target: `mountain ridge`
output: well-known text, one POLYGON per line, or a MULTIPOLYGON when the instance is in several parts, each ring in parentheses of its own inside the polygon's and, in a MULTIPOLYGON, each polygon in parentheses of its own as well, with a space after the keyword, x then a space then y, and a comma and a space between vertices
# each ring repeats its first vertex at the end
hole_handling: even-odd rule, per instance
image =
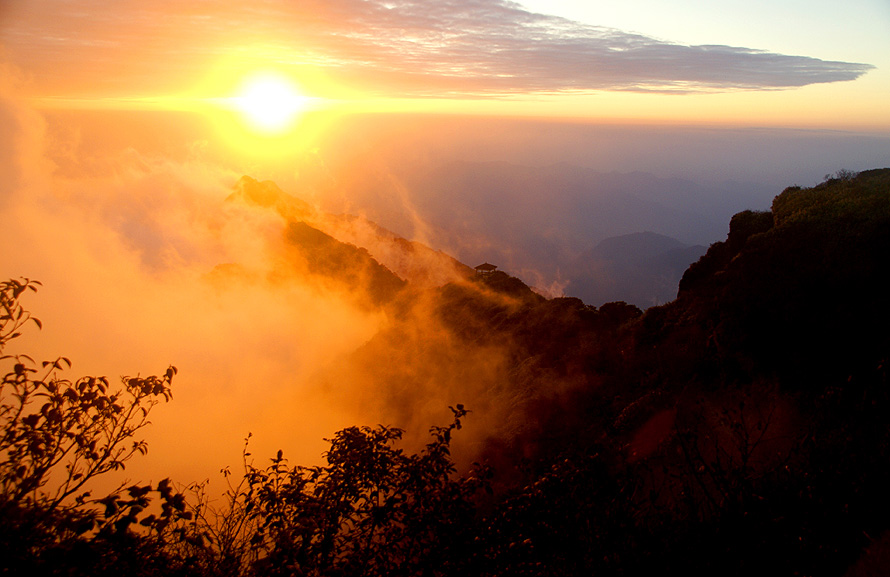
POLYGON ((226 200, 232 202, 239 201, 275 210, 286 222, 295 221, 311 227, 340 242, 364 250, 376 261, 401 279, 420 287, 439 285, 472 273, 472 269, 452 257, 418 242, 405 239, 362 216, 350 215, 336 215, 325 213, 293 195, 282 191, 273 181, 259 181, 246 175, 241 177, 235 186, 235 190, 226 200))

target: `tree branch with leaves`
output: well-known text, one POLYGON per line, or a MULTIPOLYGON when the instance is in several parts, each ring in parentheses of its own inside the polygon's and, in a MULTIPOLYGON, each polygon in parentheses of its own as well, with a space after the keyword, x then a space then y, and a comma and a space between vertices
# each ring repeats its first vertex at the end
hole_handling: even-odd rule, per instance
POLYGON ((71 368, 71 361, 65 357, 39 363, 26 354, 4 354, 11 341, 19 337, 27 324, 43 325, 21 305, 21 295, 36 291, 41 283, 26 278, 0 282, 0 415, 0 510, 7 522, 0 533, 0 548, 4 549, 2 567, 41 562, 49 550, 63 550, 76 540, 95 544, 113 535, 129 535, 135 540, 153 535, 158 539, 190 518, 183 495, 173 490, 168 478, 154 486, 123 485, 102 498, 92 497, 88 482, 108 473, 123 470, 131 457, 147 454, 148 446, 137 434, 148 425, 151 408, 172 398, 171 385, 177 368, 170 366, 162 376, 122 377, 119 387, 113 387, 106 377, 65 378, 62 373, 71 368), (146 514, 154 491, 160 496, 160 514, 146 514))

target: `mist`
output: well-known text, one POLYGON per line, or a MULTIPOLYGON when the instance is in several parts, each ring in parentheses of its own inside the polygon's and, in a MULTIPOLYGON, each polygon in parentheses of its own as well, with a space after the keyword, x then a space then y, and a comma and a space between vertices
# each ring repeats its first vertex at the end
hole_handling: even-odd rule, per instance
POLYGON ((227 201, 238 177, 215 164, 185 158, 175 159, 127 147, 100 157, 85 153, 83 171, 73 161, 61 171, 45 156, 48 149, 61 146, 78 158, 77 143, 51 141, 39 116, 9 98, 3 102, 3 114, 15 120, 14 153, 7 156, 2 178, 9 187, 3 195, 4 246, 1 263, 8 277, 28 277, 44 283, 40 291, 24 303, 45 329, 26 333, 8 353, 25 353, 37 359, 71 358, 75 375, 160 375, 170 363, 179 369, 172 402, 155 408, 146 437, 151 448, 148 456, 131 464, 126 475, 138 479, 157 479, 169 476, 186 481, 217 477, 221 467, 238 465, 245 436, 253 432, 253 450, 261 456, 282 448, 307 463, 319 460, 325 437, 356 419, 299 387, 309 374, 370 339, 382 321, 381 313, 360 307, 345 293, 339 294, 301 277, 286 261, 283 218, 267 209, 227 201), (239 275, 219 273, 226 265, 238 267, 239 275))
POLYGON ((447 405, 461 402, 473 410, 467 444, 490 435, 512 435, 511 409, 526 401, 504 390, 506 343, 472 347, 454 339, 431 312, 434 306, 420 296, 398 307, 372 306, 356 296, 362 288, 315 275, 287 243, 288 221, 272 207, 232 199, 242 175, 274 183, 312 208, 311 224, 340 241, 365 248, 380 264, 423 289, 459 280, 461 274, 449 255, 470 266, 487 260, 530 283, 559 292, 563 264, 608 236, 649 230, 704 244, 723 239, 730 214, 746 208, 765 209, 785 185, 814 185, 826 172, 890 165, 890 141, 886 135, 781 129, 620 126, 523 119, 383 115, 334 118, 310 143, 268 159, 247 155, 216 138, 206 118, 181 112, 37 111, 15 97, 14 81, 4 77, 0 110, 3 126, 0 209, 5 237, 0 263, 6 276, 38 279, 44 286, 24 304, 45 326, 24 336, 10 353, 28 353, 36 359, 72 358, 75 375, 159 375, 171 363, 179 368, 172 401, 155 409, 147 434, 151 453, 128 467, 128 477, 149 480, 169 476, 186 481, 214 478, 222 467, 238 465, 245 436, 252 432, 252 452, 262 458, 280 448, 296 462, 317 462, 332 432, 360 421, 408 427, 421 438, 428 425, 448 419, 447 405), (412 269, 379 228, 430 247, 426 265, 412 269), (416 376, 400 384, 387 379, 387 365, 416 376))

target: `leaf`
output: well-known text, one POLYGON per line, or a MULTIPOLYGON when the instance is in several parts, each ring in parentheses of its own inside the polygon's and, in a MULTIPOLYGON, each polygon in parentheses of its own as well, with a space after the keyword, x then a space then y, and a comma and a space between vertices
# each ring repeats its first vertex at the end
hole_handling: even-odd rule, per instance
POLYGON ((149 527, 150 526, 154 523, 156 518, 155 515, 152 514, 140 521, 140 525, 145 527, 149 527))

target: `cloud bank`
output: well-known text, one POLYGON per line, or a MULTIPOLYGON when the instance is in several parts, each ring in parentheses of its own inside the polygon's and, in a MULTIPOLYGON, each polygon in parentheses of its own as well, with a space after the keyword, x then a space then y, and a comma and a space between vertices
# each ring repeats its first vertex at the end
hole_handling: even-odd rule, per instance
POLYGON ((156 481, 165 476, 190 481, 214 476, 223 465, 237 467, 244 436, 254 433, 253 451, 264 457, 281 448, 303 462, 317 460, 324 446, 322 438, 357 420, 302 386, 310 374, 369 340, 382 321, 379 313, 358 308, 348 294, 332 291, 293 271, 282 243, 284 221, 269 210, 226 201, 237 176, 213 163, 154 155, 128 147, 103 157, 101 167, 92 166, 79 142, 57 143, 41 117, 13 94, 18 82, 0 69, 0 116, 8 129, 0 162, 0 216, 5 244, 0 254, 1 278, 30 277, 44 285, 22 305, 43 322, 43 330, 29 330, 4 352, 8 354, 28 354, 39 361, 65 355, 75 364, 64 376, 106 375, 113 383, 118 376, 161 374, 170 363, 179 367, 172 402, 156 407, 146 437, 152 453, 127 467, 128 478, 156 481), (61 173, 48 158, 47 150, 69 145, 80 162, 61 173))
POLYGON ((247 3, 230 1, 184 5, 166 0, 108 3, 89 0, 80 3, 18 2, 8 9, 0 36, 17 65, 34 72, 37 84, 64 84, 80 93, 155 89, 168 82, 170 90, 201 75, 222 58, 244 58, 259 66, 279 66, 332 83, 391 97, 477 97, 578 91, 693 92, 785 89, 812 84, 854 80, 874 67, 868 64, 828 61, 743 47, 707 45, 690 46, 531 12, 507 0, 343 0, 247 3))

